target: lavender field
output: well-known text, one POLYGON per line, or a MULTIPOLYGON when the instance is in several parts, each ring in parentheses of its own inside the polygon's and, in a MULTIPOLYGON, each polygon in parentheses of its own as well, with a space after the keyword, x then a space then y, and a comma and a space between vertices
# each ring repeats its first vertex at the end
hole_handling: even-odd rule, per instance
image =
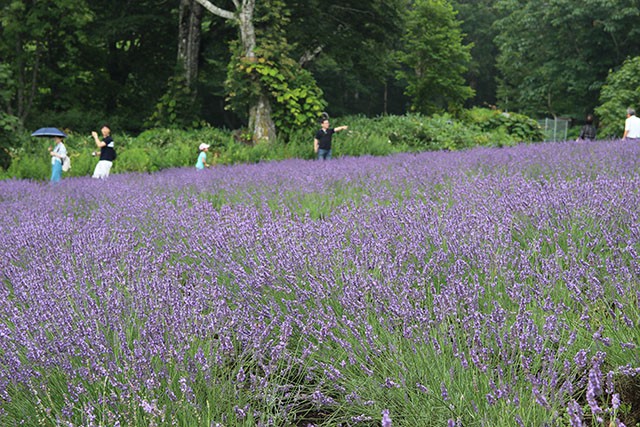
POLYGON ((337 159, 327 162, 293 160, 261 164, 219 167, 199 173, 193 168, 168 170, 153 174, 120 174, 103 181, 73 177, 56 184, 26 181, 0 181, 0 426, 445 426, 635 426, 640 420, 640 146, 618 141, 524 145, 511 148, 337 159))

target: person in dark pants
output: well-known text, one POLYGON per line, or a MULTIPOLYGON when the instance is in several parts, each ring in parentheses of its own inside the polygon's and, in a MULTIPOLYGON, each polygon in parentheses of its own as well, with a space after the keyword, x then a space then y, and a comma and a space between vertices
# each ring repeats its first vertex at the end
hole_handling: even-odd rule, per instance
POLYGON ((579 135, 578 140, 595 140, 596 138, 597 129, 593 123, 594 119, 593 115, 588 114, 586 118, 586 124, 582 127, 579 135))
POLYGON ((329 120, 325 117, 321 122, 321 128, 316 134, 314 140, 314 152, 316 153, 319 160, 321 159, 326 160, 331 159, 331 151, 332 135, 337 132, 348 129, 348 126, 342 126, 334 128, 329 128, 329 120))

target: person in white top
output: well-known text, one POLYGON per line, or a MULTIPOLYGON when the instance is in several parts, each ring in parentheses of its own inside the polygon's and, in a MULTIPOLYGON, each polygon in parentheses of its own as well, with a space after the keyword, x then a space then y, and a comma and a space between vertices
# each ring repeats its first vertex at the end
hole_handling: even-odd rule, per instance
POLYGON ((54 183, 59 182, 62 176, 62 165, 64 160, 67 155, 67 151, 63 141, 62 137, 54 137, 55 143, 55 147, 48 146, 48 150, 51 157, 52 171, 50 181, 54 183))
POLYGON ((637 117, 634 108, 627 108, 627 114, 625 124, 625 128, 623 136, 623 139, 640 139, 640 118, 637 117))

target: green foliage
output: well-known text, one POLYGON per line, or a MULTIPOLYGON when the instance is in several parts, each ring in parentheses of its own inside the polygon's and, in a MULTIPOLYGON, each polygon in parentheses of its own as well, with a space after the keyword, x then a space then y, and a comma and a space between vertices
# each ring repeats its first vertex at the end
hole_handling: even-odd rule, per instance
POLYGON ((629 107, 635 108, 637 112, 640 108, 640 56, 626 60, 618 70, 610 72, 602 89, 600 97, 600 106, 594 109, 600 120, 599 133, 602 137, 621 137, 624 130, 624 120, 626 116, 626 109, 629 107))
MULTIPOLYGON (((0 109, 0 168, 7 168, 10 163, 10 149, 14 146, 13 136, 20 127, 20 121, 18 117, 4 110, 0 109)), ((9 103, 12 97, 11 87, 13 87, 14 83, 12 75, 12 71, 10 65, 6 63, 0 63, 0 104, 5 105, 9 103)))
POLYGON ((467 70, 470 59, 470 45, 463 45, 463 36, 460 29, 460 22, 456 20, 456 13, 449 2, 445 0, 417 0, 409 12, 403 41, 404 45, 402 51, 398 54, 399 60, 406 68, 398 72, 398 78, 407 81, 406 94, 412 98, 412 111, 428 114, 446 111, 455 112, 461 109, 464 101, 473 96, 474 92, 465 82, 463 75, 467 70))
POLYGON ((514 141, 521 142, 535 142, 544 140, 544 133, 537 122, 533 119, 522 114, 502 112, 501 110, 492 109, 474 108, 465 112, 464 119, 470 123, 479 127, 482 132, 503 132, 510 136, 514 141))
POLYGON ((155 110, 150 117, 145 123, 145 127, 184 128, 190 127, 197 123, 197 113, 199 109, 192 88, 187 84, 185 75, 177 75, 169 78, 167 91, 161 96, 156 106, 155 110))
POLYGON ((470 53, 471 57, 468 70, 465 76, 468 83, 475 91, 475 96, 466 102, 467 104, 484 106, 489 105, 495 105, 497 84, 496 79, 497 71, 496 67, 497 47, 495 41, 497 30, 493 24, 498 18, 494 0, 453 0, 452 5, 458 12, 457 18, 461 21, 461 29, 464 34, 464 43, 472 45, 470 53))
MULTIPOLYGON (((97 129, 104 121, 104 114, 97 110, 93 109, 77 107, 75 107, 62 111, 50 110, 40 113, 36 122, 34 128, 42 126, 44 127, 52 124, 61 129, 65 129, 76 134, 83 134, 88 137, 92 131, 97 129)), ((115 129, 121 129, 121 124, 119 119, 115 118, 108 123, 115 129)))
POLYGON ((310 71, 322 89, 333 116, 340 117, 357 114, 372 116, 389 113, 404 114, 407 99, 403 94, 403 87, 395 82, 394 75, 397 65, 393 52, 399 48, 399 42, 404 31, 403 18, 407 10, 407 0, 309 0, 287 2, 292 14, 290 23, 287 27, 287 37, 292 43, 292 58, 306 58, 304 67, 310 71))
POLYGON ((238 43, 234 43, 235 54, 229 64, 227 78, 225 83, 229 102, 228 108, 240 114, 246 114, 264 94, 269 99, 272 110, 272 117, 277 131, 285 135, 292 129, 310 124, 317 120, 325 105, 322 93, 311 73, 303 68, 298 62, 291 58, 291 47, 285 36, 285 25, 290 21, 290 15, 283 1, 271 1, 268 7, 260 7, 255 18, 257 45, 250 56, 243 56, 248 52, 242 52, 238 43))
POLYGON ((635 41, 640 30, 640 11, 636 0, 623 0, 616 2, 593 0, 578 2, 571 0, 557 0, 551 3, 534 0, 500 0, 495 3, 498 19, 495 24, 498 34, 495 41, 499 49, 497 66, 501 74, 498 87, 499 107, 536 116, 561 115, 582 118, 596 106, 599 91, 610 69, 617 67, 626 57, 640 54, 639 46, 635 41))
MULTIPOLYGON (((356 139, 379 142, 382 135, 388 148, 379 150, 385 154, 400 151, 455 150, 478 146, 492 146, 499 147, 513 145, 519 142, 531 142, 542 141, 544 136, 536 121, 526 116, 494 110, 475 108, 464 113, 461 120, 445 114, 428 117, 417 114, 411 114, 404 116, 383 116, 373 119, 351 118, 349 134, 356 134, 349 139, 356 139)), ((370 154, 378 154, 374 152, 364 151, 370 154)), ((337 148, 343 147, 341 143, 337 148)))
POLYGON ((265 57, 253 58, 241 58, 236 61, 230 76, 227 82, 230 89, 230 99, 236 110, 242 108, 247 109, 252 100, 256 100, 262 90, 266 91, 272 104, 274 122, 279 132, 286 134, 292 129, 312 123, 317 120, 325 105, 322 99, 322 92, 317 86, 312 75, 287 56, 281 56, 277 59, 271 60, 265 57))
MULTIPOLYGON (((190 127, 195 119, 233 128, 242 127, 249 106, 261 95, 269 96, 278 130, 286 137, 298 125, 312 123, 318 112, 328 108, 333 116, 393 114, 404 114, 407 109, 424 114, 447 112, 457 114, 461 106, 495 104, 497 89, 500 107, 534 116, 553 114, 581 119, 595 107, 609 70, 617 70, 625 59, 640 55, 640 45, 634 42, 640 33, 640 11, 635 0, 621 0, 617 2, 557 0, 550 4, 533 0, 344 0, 308 1, 272 0, 256 3, 254 19, 257 40, 255 64, 237 53, 237 28, 206 12, 201 25, 201 57, 196 96, 179 81, 169 79, 175 72, 178 2, 67 0, 44 2, 4 0, 0 20, 0 128, 20 129, 54 125, 82 132, 104 120, 133 134, 147 127, 190 127), (230 60, 229 44, 236 59, 230 60), (496 66, 500 73, 496 90, 496 66)), ((11 145, 3 134, 2 146, 11 145)), ((222 3, 221 7, 232 7, 232 2, 222 3)))
MULTIPOLYGON (((430 117, 417 114, 402 116, 380 116, 372 119, 361 116, 350 116, 334 120, 337 125, 348 125, 349 129, 336 134, 333 139, 333 153, 335 157, 371 155, 382 156, 400 152, 412 152, 436 150, 459 150, 479 146, 501 147, 523 142, 541 141, 543 136, 536 122, 526 116, 494 110, 475 108, 463 114, 461 119, 457 119, 448 114, 436 115, 430 117)), ((204 142, 210 145, 208 161, 213 165, 261 162, 293 158, 314 159, 313 136, 317 129, 311 126, 300 126, 291 131, 287 137, 267 143, 254 144, 246 141, 241 133, 205 126, 199 129, 187 130, 172 128, 147 130, 134 138, 124 134, 114 133, 118 157, 113 166, 113 173, 134 172, 151 172, 174 167, 194 167, 197 158, 199 145, 204 142)), ((50 142, 20 134, 20 146, 10 151, 12 163, 3 173, 0 169, 0 177, 48 179, 50 172, 50 159, 45 148, 50 142)), ((72 162, 72 169, 63 177, 91 175, 98 159, 90 155, 95 149, 94 141, 85 135, 71 132, 65 143, 72 162)))

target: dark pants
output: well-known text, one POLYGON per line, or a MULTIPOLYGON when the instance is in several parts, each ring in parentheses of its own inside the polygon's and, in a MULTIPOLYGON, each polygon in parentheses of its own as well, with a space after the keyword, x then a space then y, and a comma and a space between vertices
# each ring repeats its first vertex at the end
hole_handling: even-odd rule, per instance
POLYGON ((331 149, 326 150, 324 149, 319 149, 318 152, 318 160, 322 159, 323 160, 327 160, 331 159, 331 149))

